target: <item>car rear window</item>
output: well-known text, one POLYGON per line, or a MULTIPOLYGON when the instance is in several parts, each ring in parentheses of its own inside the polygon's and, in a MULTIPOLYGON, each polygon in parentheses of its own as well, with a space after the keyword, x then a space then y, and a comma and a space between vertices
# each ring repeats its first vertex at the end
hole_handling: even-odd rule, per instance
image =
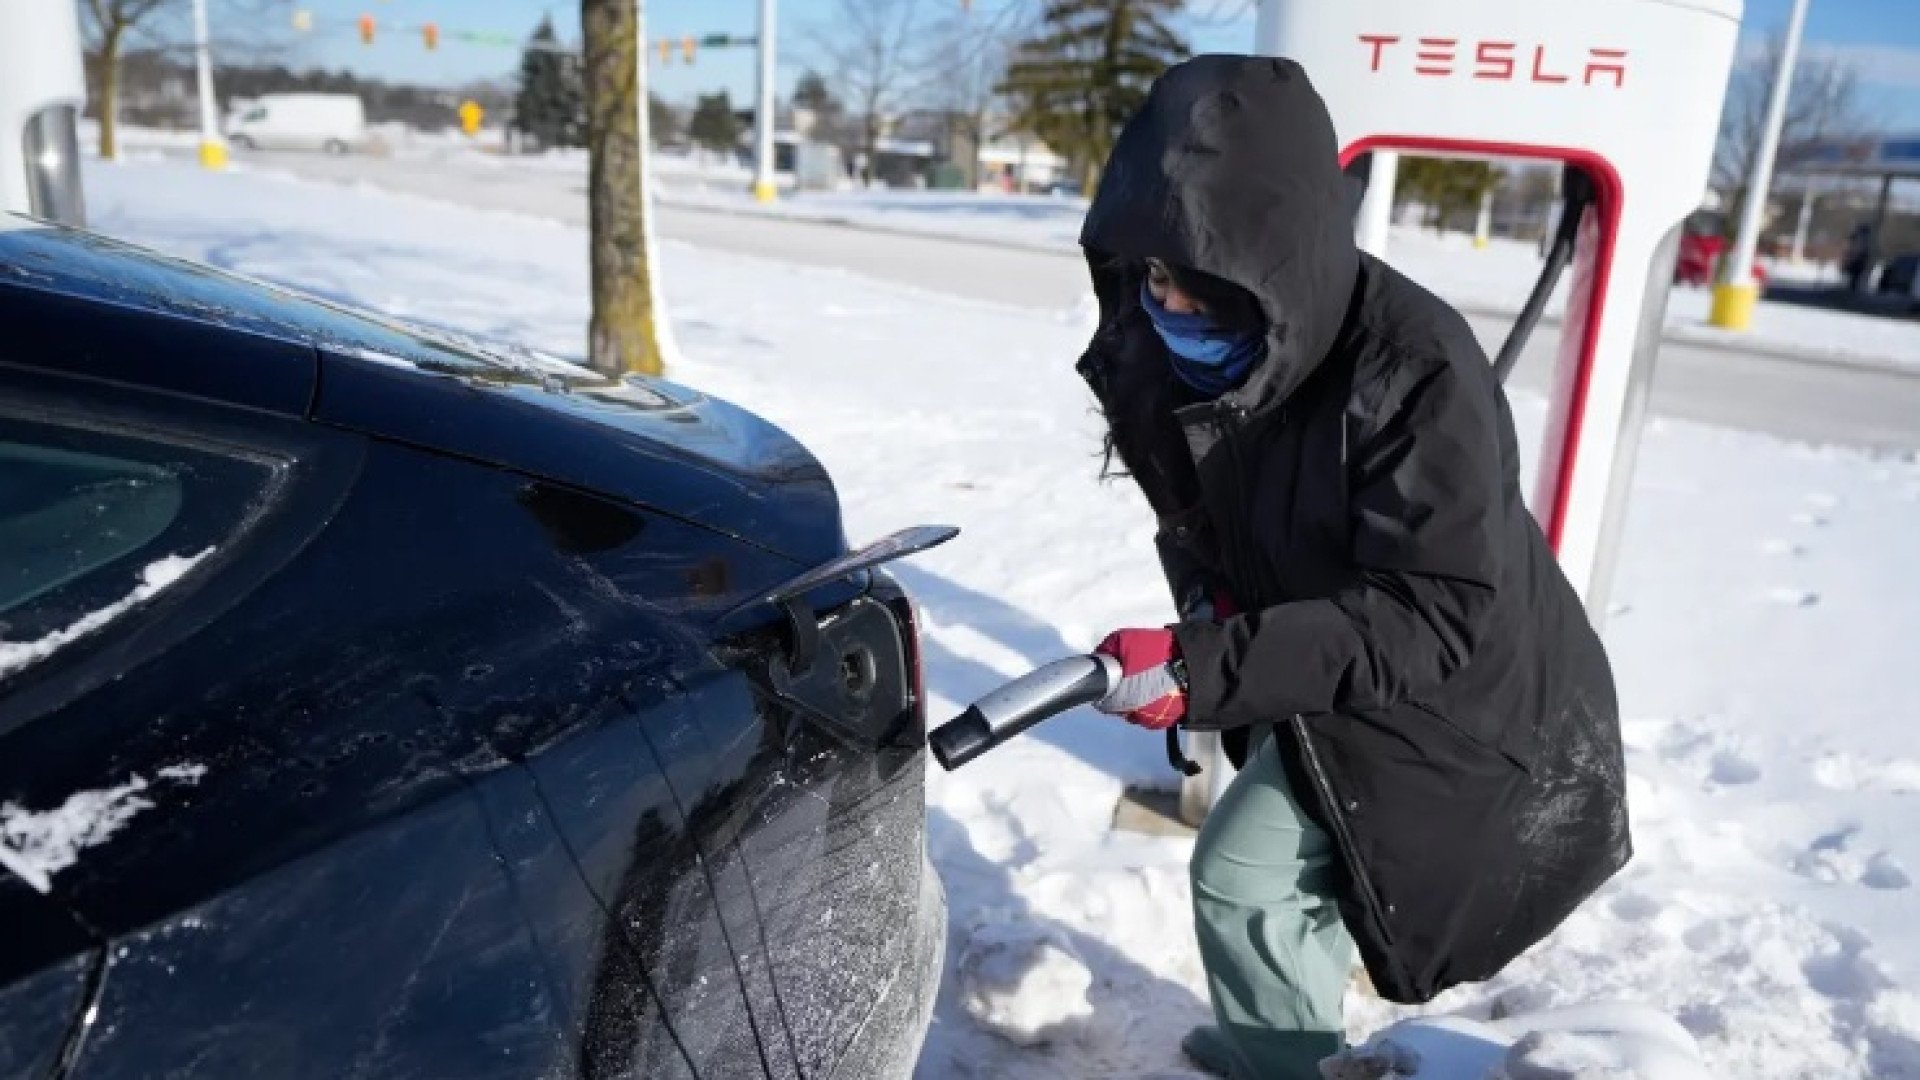
POLYGON ((152 544, 179 515, 183 502, 181 477, 162 468, 137 461, 20 442, 0 441, 0 474, 8 477, 0 498, 0 616, 152 544))
POLYGON ((0 568, 0 688, 25 673, 46 671, 124 626, 139 623, 157 595, 185 589, 188 574, 236 538, 273 477, 270 463, 170 436, 0 415, 0 568))

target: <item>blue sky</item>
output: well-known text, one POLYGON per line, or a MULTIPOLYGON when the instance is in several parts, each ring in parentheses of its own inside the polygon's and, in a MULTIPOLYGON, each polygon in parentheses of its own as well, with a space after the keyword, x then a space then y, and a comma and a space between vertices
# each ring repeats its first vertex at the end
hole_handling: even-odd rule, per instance
MULTIPOLYGON (((437 52, 427 53, 416 35, 397 30, 433 20, 444 29, 459 28, 524 37, 549 10, 563 37, 576 40, 578 3, 531 0, 305 0, 318 25, 297 55, 297 63, 349 68, 367 76, 408 79, 434 85, 456 85, 478 79, 511 79, 518 63, 518 49, 444 41, 437 52), (360 45, 353 23, 361 13, 372 14, 384 26, 373 46, 360 45)), ((1808 49, 1843 55, 1859 65, 1864 76, 1863 102, 1884 124, 1920 131, 1920 0, 1811 0, 1807 35, 1808 49)), ((692 68, 680 63, 653 67, 654 89, 672 100, 690 100, 694 94, 726 88, 740 101, 752 96, 755 68, 751 49, 703 50, 692 68)), ((649 0, 649 38, 712 32, 752 33, 757 22, 758 0, 649 0)), ((813 58, 806 31, 829 21, 840 0, 779 0, 783 94, 813 58)), ((1251 44, 1251 19, 1193 20, 1187 28, 1197 48, 1237 52, 1251 44)), ((1792 0, 1746 0, 1745 33, 1760 37, 1784 26, 1792 0)), ((1015 0, 973 0, 974 18, 986 19, 1015 0)), ((1205 11, 1236 9, 1237 0, 1205 0, 1194 6, 1205 11)), ((958 4, 959 0, 918 0, 930 10, 958 4)))

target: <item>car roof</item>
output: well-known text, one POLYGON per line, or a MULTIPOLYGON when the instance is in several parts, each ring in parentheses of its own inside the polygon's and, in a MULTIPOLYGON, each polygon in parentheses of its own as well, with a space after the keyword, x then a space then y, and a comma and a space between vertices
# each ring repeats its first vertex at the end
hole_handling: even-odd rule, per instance
POLYGON ((663 510, 801 559, 818 560, 843 551, 837 502, 823 468, 796 441, 755 415, 666 380, 608 377, 552 356, 439 328, 420 328, 87 232, 0 213, 0 364, 25 365, 298 416, 522 471, 663 510), (127 345, 159 337, 169 344, 163 353, 127 345))

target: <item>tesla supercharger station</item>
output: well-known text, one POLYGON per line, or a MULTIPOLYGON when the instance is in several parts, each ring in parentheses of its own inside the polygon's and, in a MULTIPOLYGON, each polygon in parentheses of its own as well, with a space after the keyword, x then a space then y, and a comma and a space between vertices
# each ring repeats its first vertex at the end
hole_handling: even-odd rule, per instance
POLYGON ((84 224, 77 125, 86 99, 77 6, 69 0, 0 0, 0 209, 76 226, 84 224))
MULTIPOLYGON (((1578 212, 1556 366, 1530 506, 1597 625, 1604 613, 1613 556, 1623 518, 1683 221, 1703 201, 1742 12, 1741 0, 1262 0, 1253 51, 1301 62, 1330 109, 1345 165, 1359 167, 1370 152, 1559 163, 1584 176, 1590 197, 1578 212)), ((1210 794, 1216 798, 1229 771, 1222 755, 1196 745, 1194 752, 1212 759, 1210 794)))

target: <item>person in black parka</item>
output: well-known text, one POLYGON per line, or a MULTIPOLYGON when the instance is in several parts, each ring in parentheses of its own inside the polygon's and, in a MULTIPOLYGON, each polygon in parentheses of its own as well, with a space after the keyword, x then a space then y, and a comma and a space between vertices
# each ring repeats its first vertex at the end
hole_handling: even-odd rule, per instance
POLYGON ((1219 730, 1240 773, 1209 817, 1193 856, 1195 918, 1217 1021, 1184 1044, 1210 1070, 1250 1078, 1317 1076, 1313 1062, 1338 1050, 1352 936, 1377 992, 1396 1002, 1423 1002, 1453 984, 1486 979, 1543 937, 1631 857, 1616 699, 1605 650, 1520 494, 1514 422, 1493 370, 1464 320, 1445 303, 1354 245, 1351 197, 1328 112, 1299 65, 1284 59, 1213 55, 1190 60, 1163 74, 1116 143, 1080 234, 1100 304, 1100 326, 1079 365, 1107 417, 1111 446, 1159 518, 1158 550, 1181 618, 1173 627, 1118 630, 1100 648, 1120 660, 1126 679, 1101 707, 1148 727, 1219 730))

